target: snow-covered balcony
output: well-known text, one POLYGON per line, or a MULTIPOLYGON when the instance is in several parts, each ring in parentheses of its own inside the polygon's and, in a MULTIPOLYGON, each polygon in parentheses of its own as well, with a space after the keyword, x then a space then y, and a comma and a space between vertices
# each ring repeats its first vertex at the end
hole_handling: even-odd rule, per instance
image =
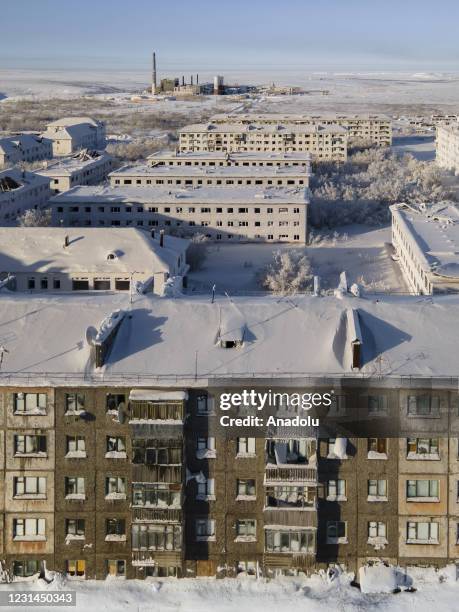
POLYGON ((316 485, 318 481, 317 470, 317 463, 316 454, 313 450, 314 441, 308 439, 296 440, 268 440, 267 444, 266 455, 265 484, 267 486, 284 482, 293 485, 303 486, 307 484, 316 485))
POLYGON ((185 413, 185 402, 189 395, 184 391, 167 391, 143 389, 137 389, 131 391, 129 398, 130 408, 130 416, 129 423, 134 429, 134 434, 139 436, 141 432, 145 433, 160 434, 162 430, 166 436, 180 435, 182 431, 185 413))

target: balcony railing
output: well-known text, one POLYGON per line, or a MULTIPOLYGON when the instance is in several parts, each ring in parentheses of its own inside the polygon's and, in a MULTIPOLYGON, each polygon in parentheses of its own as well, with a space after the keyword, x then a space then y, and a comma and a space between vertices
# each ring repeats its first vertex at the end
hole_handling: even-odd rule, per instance
POLYGON ((317 470, 315 467, 307 466, 292 465, 292 467, 270 467, 265 469, 265 484, 284 482, 296 482, 316 484, 318 483, 317 475, 317 470))
POLYGON ((132 508, 132 517, 134 522, 156 522, 181 523, 182 519, 182 513, 181 509, 161 508, 141 508, 132 508))
POLYGON ((314 510, 307 511, 282 509, 276 508, 265 508, 263 514, 264 525, 278 525, 303 528, 307 527, 310 528, 316 528, 318 523, 317 516, 317 512, 314 510))
POLYGON ((157 564, 174 566, 180 564, 182 560, 182 555, 181 551, 153 551, 144 550, 140 551, 132 551, 132 566, 152 566, 157 564))

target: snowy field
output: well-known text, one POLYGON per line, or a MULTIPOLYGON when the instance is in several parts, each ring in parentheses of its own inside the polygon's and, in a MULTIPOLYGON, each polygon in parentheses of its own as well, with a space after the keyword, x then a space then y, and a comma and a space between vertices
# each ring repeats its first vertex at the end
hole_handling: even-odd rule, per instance
POLYGON ((432 133, 428 135, 420 135, 398 136, 393 137, 392 149, 396 152, 401 153, 406 153, 410 154, 417 159, 421 161, 431 161, 435 160, 435 137, 432 133))
POLYGON ((226 292, 235 294, 260 290, 256 278, 257 272, 272 260, 273 250, 300 250, 306 253, 311 262, 314 274, 320 275, 323 289, 331 289, 338 286, 339 276, 344 269, 347 273, 350 284, 357 282, 368 291, 405 293, 407 290, 396 263, 391 260, 389 244, 391 239, 389 227, 378 229, 355 225, 337 228, 336 236, 327 233, 315 246, 297 247, 288 245, 250 244, 226 244, 210 246, 207 259, 202 270, 189 274, 189 291, 202 292, 210 292, 214 283, 218 293, 226 292))
MULTIPOLYGON (((76 590, 77 606, 72 608, 54 607, 55 611, 96 612, 235 612, 279 612, 285 608, 313 612, 361 612, 372 609, 388 612, 424 612, 435 608, 447 612, 457 610, 457 599, 459 595, 459 584, 456 580, 455 568, 451 566, 439 571, 428 569, 410 569, 406 585, 412 585, 417 591, 408 593, 402 585, 400 593, 363 594, 358 588, 350 586, 351 574, 341 574, 331 581, 323 574, 316 574, 309 578, 283 578, 270 581, 252 578, 228 579, 201 579, 129 581, 115 579, 75 582, 55 579, 50 585, 40 580, 36 582, 18 582, 0 586, 1 590, 11 591, 20 590, 61 591, 76 590)), ((375 580, 376 588, 382 591, 389 586, 382 580, 375 580)), ((7 606, 1 610, 25 609, 7 606)), ((43 610, 43 608, 28 608, 27 612, 32 609, 43 610)))

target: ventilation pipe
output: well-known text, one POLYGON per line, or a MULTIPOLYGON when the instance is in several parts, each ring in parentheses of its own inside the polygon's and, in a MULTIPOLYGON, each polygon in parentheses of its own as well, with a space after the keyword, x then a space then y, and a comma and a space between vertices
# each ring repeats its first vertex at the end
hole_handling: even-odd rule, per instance
POLYGON ((164 230, 160 230, 160 247, 164 247, 164 230))

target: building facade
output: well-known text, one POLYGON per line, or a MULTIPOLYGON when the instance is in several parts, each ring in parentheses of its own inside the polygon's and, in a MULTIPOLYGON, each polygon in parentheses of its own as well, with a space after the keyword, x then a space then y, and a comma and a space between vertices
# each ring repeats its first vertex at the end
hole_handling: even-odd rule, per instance
POLYGON ((295 167, 304 167, 308 173, 310 173, 311 161, 311 155, 306 152, 285 153, 255 152, 246 152, 202 151, 198 152, 194 151, 176 151, 172 152, 168 151, 154 153, 147 158, 147 163, 153 167, 166 166, 175 167, 180 166, 208 168, 219 167, 237 167, 241 166, 246 168, 250 167, 254 168, 258 167, 275 168, 292 166, 295 167))
POLYGON ((82 150, 71 157, 47 164, 44 164, 43 168, 36 170, 36 173, 49 178, 51 190, 55 194, 68 190, 77 185, 94 185, 103 182, 111 170, 113 165, 113 160, 107 153, 95 151, 82 150))
POLYGON ((186 236, 196 233, 203 233, 212 240, 231 241, 262 241, 307 243, 307 219, 308 191, 302 187, 227 186, 223 187, 207 186, 181 189, 177 187, 128 185, 116 187, 78 187, 53 197, 51 201, 53 225, 74 226, 127 226, 162 229, 166 232, 186 236))
POLYGON ((70 155, 83 149, 98 150, 105 148, 105 125, 101 122, 88 117, 66 117, 48 124, 46 130, 42 136, 52 141, 53 153, 54 156, 70 155))
POLYGON ((449 125, 438 125, 436 132, 436 163, 441 167, 453 171, 457 174, 459 171, 459 128, 456 120, 456 122, 449 125))
POLYGON ((276 121, 276 124, 265 124, 251 123, 247 124, 233 123, 213 123, 189 125, 179 130, 179 152, 213 152, 217 151, 238 152, 270 152, 277 153, 306 152, 311 154, 314 161, 331 161, 344 162, 347 158, 347 149, 348 133, 346 129, 338 125, 310 125, 282 124, 276 121))
POLYGON ((215 123, 232 123, 249 124, 254 123, 258 124, 273 125, 280 123, 287 125, 338 125, 348 130, 349 140, 353 142, 371 143, 378 146, 389 147, 392 143, 392 129, 391 120, 388 116, 380 114, 352 114, 346 113, 298 114, 269 113, 263 114, 218 114, 211 117, 210 122, 215 123))
POLYGON ((15 222, 19 216, 30 209, 41 209, 45 207, 51 197, 50 180, 33 172, 23 171, 17 168, 11 168, 6 170, 0 171, 0 219, 3 224, 7 225, 15 222))
POLYGON ((19 134, 0 139, 0 169, 13 166, 22 162, 33 162, 45 159, 49 159, 53 157, 52 141, 37 135, 29 134, 19 134))

